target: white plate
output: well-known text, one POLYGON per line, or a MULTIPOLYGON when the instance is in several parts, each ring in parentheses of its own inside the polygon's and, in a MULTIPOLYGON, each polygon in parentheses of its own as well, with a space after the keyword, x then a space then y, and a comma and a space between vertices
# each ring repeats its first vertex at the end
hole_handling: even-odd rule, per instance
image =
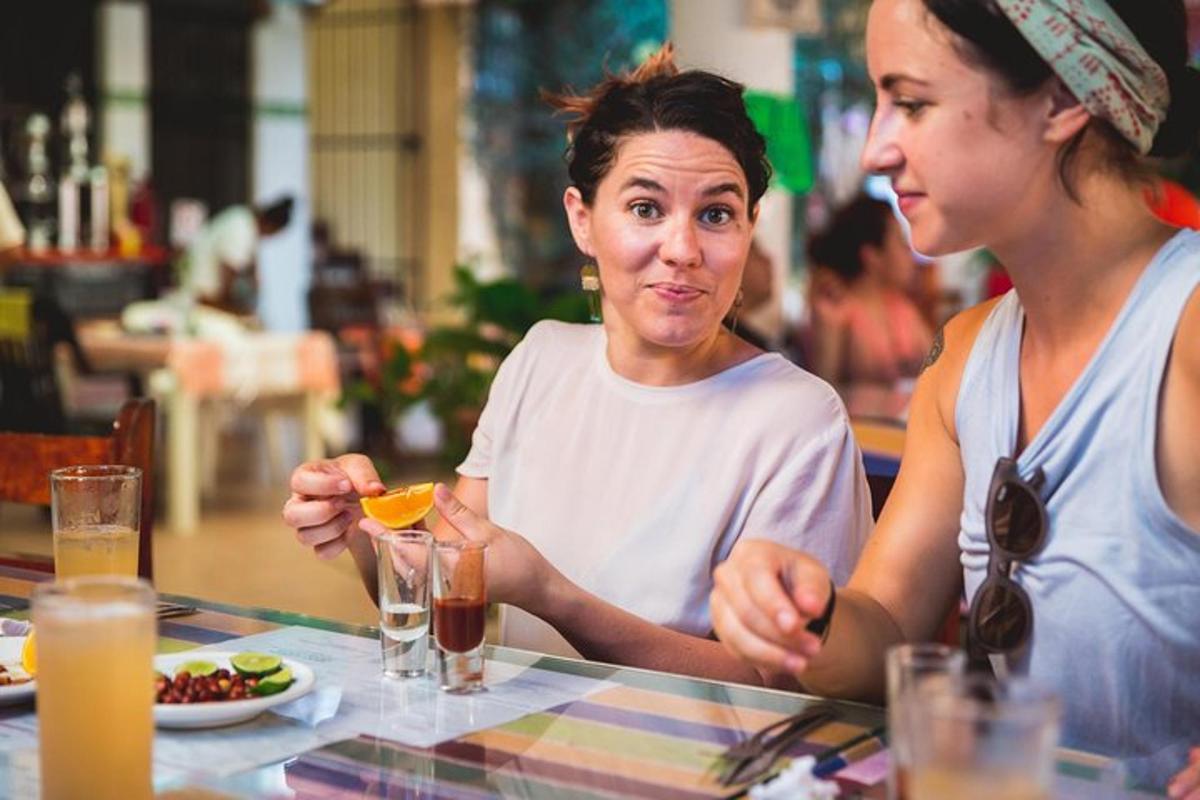
MULTIPOLYGON (((293 700, 307 693, 315 683, 314 672, 306 665, 292 659, 283 659, 283 668, 291 670, 294 679, 292 685, 283 692, 269 696, 227 701, 184 704, 154 704, 155 723, 162 728, 206 728, 236 724, 253 718, 270 708, 293 700)), ((157 656, 154 663, 156 671, 172 676, 177 665, 189 661, 200 660, 209 661, 232 671, 228 660, 237 653, 194 650, 157 656)))
MULTIPOLYGON (((10 669, 15 668, 20 669, 21 659, 21 653, 26 637, 22 636, 0 636, 0 664, 10 669)), ((36 692, 36 680, 28 682, 0 687, 0 706, 17 704, 32 699, 36 692)))

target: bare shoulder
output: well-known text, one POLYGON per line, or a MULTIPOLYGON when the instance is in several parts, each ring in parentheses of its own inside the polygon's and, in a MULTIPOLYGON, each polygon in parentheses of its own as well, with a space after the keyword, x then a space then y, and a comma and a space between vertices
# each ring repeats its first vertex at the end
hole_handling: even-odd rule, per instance
POLYGON ((1174 343, 1175 353, 1174 358, 1178 360, 1178 364, 1185 383, 1189 385, 1193 398, 1200 400, 1200 288, 1197 288, 1186 304, 1177 329, 1174 343))
POLYGON ((931 349, 925 360, 919 381, 918 392, 926 401, 935 405, 945 427, 955 440, 953 417, 959 388, 965 367, 976 339, 984 323, 1001 298, 995 298, 962 311, 946 322, 934 335, 931 349))

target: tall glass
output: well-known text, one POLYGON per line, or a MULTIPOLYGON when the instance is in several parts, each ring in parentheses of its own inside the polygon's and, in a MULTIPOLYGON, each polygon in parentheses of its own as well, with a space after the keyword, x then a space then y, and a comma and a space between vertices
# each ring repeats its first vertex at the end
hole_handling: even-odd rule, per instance
POLYGON ((39 726, 42 799, 47 800, 133 800, 152 797, 151 756, 153 733, 153 661, 156 643, 155 592, 145 580, 113 576, 94 576, 40 584, 32 594, 32 617, 37 636, 37 713, 39 726))
POLYGON ((392 531, 376 537, 380 633, 384 675, 395 678, 416 677, 424 674, 428 652, 432 537, 428 532, 416 530, 392 531))
POLYGON ((140 523, 142 471, 136 467, 112 465, 70 467, 51 471, 52 524, 56 575, 61 579, 85 575, 119 575, 136 576, 138 571, 138 534, 140 523))
POLYGON ((1049 800, 1053 795, 1053 782, 1061 709, 1056 695, 1028 679, 1018 678, 1000 681, 987 675, 961 676, 940 687, 920 693, 920 700, 909 711, 912 796, 927 800, 956 800, 963 797, 978 800, 1049 800))
POLYGON ((910 800, 915 796, 909 786, 909 771, 911 734, 906 716, 918 693, 930 690, 962 675, 966 666, 965 654, 960 650, 938 643, 910 643, 892 647, 887 651, 886 662, 890 764, 888 776, 888 800, 910 800))
POLYGON ((434 550, 434 627, 438 653, 439 679, 441 688, 447 692, 463 693, 481 690, 483 686, 483 649, 486 601, 486 543, 478 541, 459 540, 452 542, 436 542, 434 550))

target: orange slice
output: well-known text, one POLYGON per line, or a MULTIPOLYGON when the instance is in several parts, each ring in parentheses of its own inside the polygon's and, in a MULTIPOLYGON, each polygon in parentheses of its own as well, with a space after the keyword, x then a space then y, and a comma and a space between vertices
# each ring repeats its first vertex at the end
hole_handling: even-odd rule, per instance
POLYGON ((31 676, 36 676, 37 666, 35 635, 33 629, 31 628, 22 646, 21 657, 22 668, 31 676))
POLYGON ((425 517, 432 510, 434 483, 423 483, 391 490, 380 496, 359 498, 365 515, 395 530, 409 527, 425 517))

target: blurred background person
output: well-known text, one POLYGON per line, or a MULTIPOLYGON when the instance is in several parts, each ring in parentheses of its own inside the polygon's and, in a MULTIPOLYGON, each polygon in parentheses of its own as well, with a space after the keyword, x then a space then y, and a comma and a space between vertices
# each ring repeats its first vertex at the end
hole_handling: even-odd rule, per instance
POLYGON ((734 314, 730 319, 730 328, 742 339, 763 350, 778 350, 781 342, 755 322, 754 313, 770 302, 774 292, 774 266, 770 257, 755 238, 751 245, 746 260, 739 295, 735 301, 734 314))
POLYGON ((914 255, 889 204, 862 194, 836 212, 827 228, 813 237, 809 245, 809 256, 814 265, 813 284, 810 295, 812 325, 809 346, 810 365, 814 372, 834 385, 842 395, 852 416, 900 416, 907 405, 911 386, 933 341, 930 327, 908 294, 917 270, 914 255))
POLYGON ((282 231, 289 223, 294 203, 293 197, 287 196, 270 203, 252 208, 244 205, 231 206, 213 217, 198 233, 189 246, 183 260, 180 276, 181 289, 198 303, 236 314, 253 314, 256 310, 258 279, 256 258, 259 241, 282 231))

